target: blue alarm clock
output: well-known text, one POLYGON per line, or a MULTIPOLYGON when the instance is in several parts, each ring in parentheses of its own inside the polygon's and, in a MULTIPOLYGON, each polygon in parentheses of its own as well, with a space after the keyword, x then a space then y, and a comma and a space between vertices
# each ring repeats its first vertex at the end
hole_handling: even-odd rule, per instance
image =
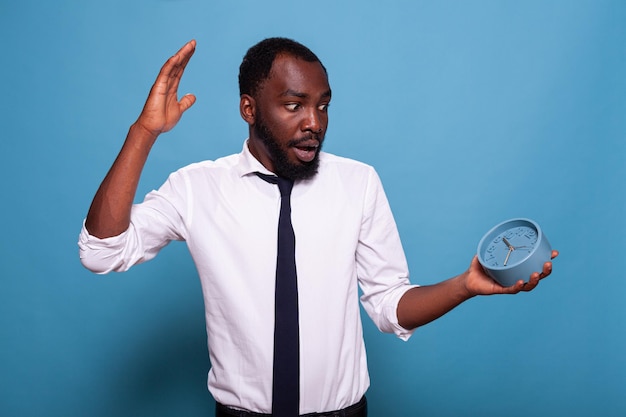
POLYGON ((477 251, 478 259, 486 273, 500 284, 506 287, 513 285, 519 280, 528 281, 532 273, 542 271, 544 263, 551 260, 552 251, 550 243, 540 227, 535 221, 523 218, 517 218, 502 222, 494 227, 480 240, 477 251))

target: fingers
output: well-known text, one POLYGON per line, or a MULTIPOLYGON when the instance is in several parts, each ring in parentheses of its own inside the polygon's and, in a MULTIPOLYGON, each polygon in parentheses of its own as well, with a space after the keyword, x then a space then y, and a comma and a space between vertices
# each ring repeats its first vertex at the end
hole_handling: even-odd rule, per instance
MULTIPOLYGON (((533 290, 540 283, 538 282, 551 274, 552 270, 552 262, 547 262, 543 265, 543 269, 541 273, 535 272, 531 275, 529 281, 523 284, 520 290, 527 292, 533 290)), ((515 285, 519 284, 519 282, 515 285)))
POLYGON ((536 288, 542 278, 541 274, 537 272, 536 272, 532 274, 530 278, 527 282, 523 283, 522 288, 521 290, 526 292, 531 291, 535 288, 536 288))
POLYGON ((525 289, 525 285, 526 285, 523 280, 518 280, 514 285, 507 287, 502 287, 500 291, 501 294, 516 294, 525 289))
POLYGON ((165 62, 158 75, 155 86, 160 86, 170 92, 176 91, 181 78, 187 64, 195 51, 196 41, 192 40, 187 43, 165 62))
POLYGON ((180 81, 188 63, 195 51, 196 41, 192 40, 186 44, 174 55, 168 60, 162 69, 161 75, 168 79, 168 89, 171 93, 177 91, 180 81))
MULTIPOLYGON (((196 44, 196 40, 191 40, 181 47, 173 56, 169 58, 160 71, 159 76, 155 85, 160 84, 162 93, 176 97, 181 78, 188 63, 195 51, 196 44)), ((192 94, 186 94, 178 102, 181 113, 190 108, 196 102, 196 97, 192 94)))
MULTIPOLYGON (((533 272, 526 283, 522 280, 518 280, 515 284, 508 287, 494 286, 491 291, 486 292, 483 294, 516 294, 520 292, 528 292, 534 290, 538 285, 540 281, 548 276, 552 273, 552 261, 544 262, 541 272, 533 272)), ((559 255, 558 251, 554 250, 551 255, 553 260, 559 255)), ((472 262, 471 268, 475 267, 474 262, 476 258, 472 262)))
POLYGON ((180 49, 176 54, 176 55, 180 55, 182 57, 181 62, 181 66, 184 68, 187 64, 195 52, 196 45, 196 41, 195 40, 191 40, 180 49))
POLYGON ((542 272, 540 276, 540 278, 543 278, 551 274, 552 270, 552 262, 547 262, 545 263, 544 263, 542 272))
POLYGON ((514 285, 507 287, 502 288, 502 294, 516 294, 520 292, 527 292, 531 291, 536 288, 539 282, 539 273, 534 273, 529 280, 530 281, 525 282, 522 280, 517 281, 514 285))
POLYGON ((174 64, 173 69, 175 73, 171 75, 175 75, 179 80, 187 64, 195 52, 196 41, 192 40, 186 44, 173 56, 170 59, 174 60, 174 64))
POLYGON ((166 63, 167 66, 168 62, 172 67, 185 67, 188 62, 195 52, 196 44, 196 40, 191 40, 181 47, 174 55, 170 57, 166 63))

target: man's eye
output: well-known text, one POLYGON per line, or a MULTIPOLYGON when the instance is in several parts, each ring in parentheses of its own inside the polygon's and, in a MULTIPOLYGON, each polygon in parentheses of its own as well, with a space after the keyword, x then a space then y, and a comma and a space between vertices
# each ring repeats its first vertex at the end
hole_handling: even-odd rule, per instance
POLYGON ((325 112, 328 110, 329 104, 330 103, 325 103, 327 104, 323 104, 318 107, 319 110, 325 112))
POLYGON ((289 103, 284 106, 290 111, 294 111, 296 110, 301 106, 297 103, 289 103))

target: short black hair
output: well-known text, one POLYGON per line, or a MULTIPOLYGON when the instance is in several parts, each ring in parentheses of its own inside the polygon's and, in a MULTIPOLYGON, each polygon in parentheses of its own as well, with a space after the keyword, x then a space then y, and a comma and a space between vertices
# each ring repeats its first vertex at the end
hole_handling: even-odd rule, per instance
POLYGON ((247 94, 253 96, 255 95, 259 87, 269 76, 273 63, 277 56, 284 54, 289 55, 308 62, 319 62, 326 73, 326 69, 316 55, 307 47, 291 39, 280 37, 272 37, 261 41, 249 49, 243 59, 239 71, 239 83, 240 95, 247 94))

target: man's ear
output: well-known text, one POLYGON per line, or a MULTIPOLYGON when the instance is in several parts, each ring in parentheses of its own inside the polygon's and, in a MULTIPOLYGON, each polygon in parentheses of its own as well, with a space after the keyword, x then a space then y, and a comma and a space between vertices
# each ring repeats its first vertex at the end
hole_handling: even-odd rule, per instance
POLYGON ((256 115, 256 103, 253 97, 247 94, 242 94, 240 98, 240 112, 241 116, 249 125, 253 125, 255 123, 256 115))

